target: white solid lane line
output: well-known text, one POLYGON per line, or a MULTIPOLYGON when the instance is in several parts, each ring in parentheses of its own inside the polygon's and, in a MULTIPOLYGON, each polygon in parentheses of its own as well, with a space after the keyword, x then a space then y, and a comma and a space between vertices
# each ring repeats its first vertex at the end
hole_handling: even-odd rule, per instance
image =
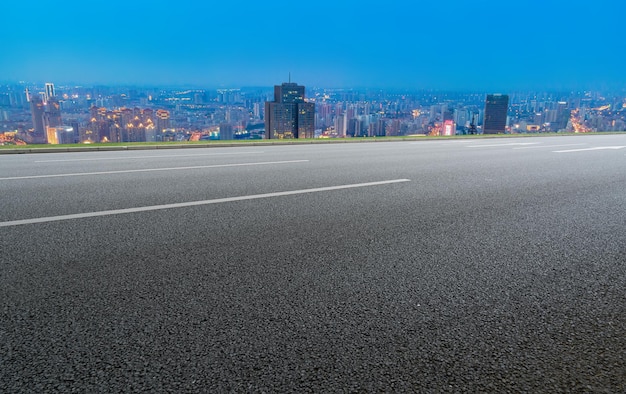
POLYGON ((451 144, 460 143, 458 144, 464 143, 469 144, 467 143, 472 143, 479 142, 476 140, 441 140, 437 141, 429 140, 426 140, 422 141, 410 142, 411 145, 422 145, 426 146, 429 144, 451 144))
POLYGON ((556 147, 575 146, 587 145, 583 143, 580 144, 571 144, 551 145, 547 145, 533 146, 529 146, 513 148, 513 150, 530 149, 552 148, 556 147))
POLYGON ((310 160, 293 160, 291 161, 256 162, 248 163, 222 164, 220 165, 195 166, 183 167, 159 168, 143 169, 111 171, 83 173, 73 173, 59 174, 41 175, 9 177, 0 178, 0 180, 19 180, 45 178, 65 177, 78 176, 101 175, 128 173, 164 171, 189 170, 196 169, 219 168, 229 167, 250 166, 264 165, 281 164, 288 164, 308 162, 310 160))
POLYGON ((285 196, 304 194, 356 188, 384 185, 405 182, 409 182, 409 179, 396 179, 383 181, 325 187, 314 188, 261 194, 197 201, 149 206, 123 209, 91 212, 75 214, 56 216, 37 218, 0 222, 0 227, 9 227, 28 224, 33 224, 49 222, 105 216, 170 209, 223 203, 285 196))
POLYGON ((502 143, 500 144, 478 145, 470 145, 466 147, 470 148, 495 147, 508 146, 512 146, 531 145, 536 145, 540 143, 502 143))
POLYGON ((87 161, 95 161, 118 160, 136 159, 155 158, 177 158, 186 157, 209 156, 238 155, 253 154, 260 154, 265 153, 262 151, 251 151, 247 152, 232 152, 228 153, 226 152, 206 154, 194 154, 172 155, 173 154, 165 155, 135 156, 131 156, 127 157, 123 156, 117 157, 95 158, 71 159, 47 160, 43 160, 33 161, 36 163, 68 162, 87 161))
POLYGON ((626 148, 626 146, 605 146, 603 147, 598 147, 586 148, 576 149, 566 150, 552 151, 555 153, 568 153, 579 152, 587 151, 608 150, 617 150, 621 149, 626 148))

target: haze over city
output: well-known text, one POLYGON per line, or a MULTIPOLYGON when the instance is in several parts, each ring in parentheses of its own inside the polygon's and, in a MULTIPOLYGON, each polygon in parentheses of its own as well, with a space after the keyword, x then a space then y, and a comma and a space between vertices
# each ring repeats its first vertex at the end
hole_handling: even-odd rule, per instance
POLYGON ((54 82, 58 84, 119 84, 171 86, 178 85, 214 87, 269 86, 286 80, 289 72, 299 82, 311 87, 371 87, 405 89, 477 90, 482 91, 599 89, 624 90, 626 75, 623 71, 626 49, 620 22, 626 12, 624 2, 615 0, 588 2, 534 1, 515 3, 489 0, 474 2, 459 1, 427 2, 390 1, 383 4, 363 1, 265 2, 112 1, 104 3, 69 1, 61 3, 12 1, 3 5, 3 41, 0 60, 0 81, 54 82))

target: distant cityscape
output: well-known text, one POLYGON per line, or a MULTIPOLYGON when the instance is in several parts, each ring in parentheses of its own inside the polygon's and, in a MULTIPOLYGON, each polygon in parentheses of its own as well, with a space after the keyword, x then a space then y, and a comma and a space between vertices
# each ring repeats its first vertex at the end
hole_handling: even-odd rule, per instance
POLYGON ((15 83, 0 86, 0 141, 1 145, 148 142, 301 138, 365 138, 418 135, 447 136, 463 134, 593 132, 626 131, 626 94, 606 94, 591 91, 558 93, 554 92, 448 92, 426 91, 402 92, 373 89, 337 89, 309 88, 290 81, 270 88, 204 89, 168 89, 133 87, 85 86, 65 86, 52 83, 39 84, 15 83))

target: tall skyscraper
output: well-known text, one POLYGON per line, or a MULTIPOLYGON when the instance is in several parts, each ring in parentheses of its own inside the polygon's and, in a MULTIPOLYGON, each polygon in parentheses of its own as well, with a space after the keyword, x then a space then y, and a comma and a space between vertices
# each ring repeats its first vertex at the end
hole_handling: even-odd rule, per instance
POLYGON ((347 119, 345 115, 341 114, 340 114, 335 117, 335 130, 337 137, 346 137, 347 125, 347 119))
POLYGON ((54 84, 52 83, 45 83, 45 90, 44 97, 46 104, 49 100, 49 99, 55 96, 55 91, 54 84))
POLYGON ((53 96, 48 98, 46 106, 46 111, 44 115, 44 123, 45 127, 56 127, 62 125, 61 110, 60 104, 57 98, 53 96))
POLYGON ((269 101, 265 103, 265 117, 266 139, 297 138, 314 138, 315 112, 315 104, 311 103, 305 102, 305 87, 297 84, 289 82, 274 86, 274 101, 269 101))
POLYGON ((298 138, 315 138, 315 104, 313 103, 304 102, 298 104, 297 124, 297 132, 298 138))
POLYGON ((509 98, 508 95, 496 94, 491 95, 487 95, 485 106, 483 128, 483 134, 496 134, 505 132, 508 109, 509 98))
POLYGON ((30 106, 34 132, 35 137, 44 139, 45 133, 44 118, 45 108, 44 104, 42 100, 39 96, 32 96, 30 100, 30 106))
POLYGON ((553 131, 558 131, 566 129, 571 116, 571 110, 568 109, 568 102, 558 102, 556 110, 556 123, 553 128, 553 131))

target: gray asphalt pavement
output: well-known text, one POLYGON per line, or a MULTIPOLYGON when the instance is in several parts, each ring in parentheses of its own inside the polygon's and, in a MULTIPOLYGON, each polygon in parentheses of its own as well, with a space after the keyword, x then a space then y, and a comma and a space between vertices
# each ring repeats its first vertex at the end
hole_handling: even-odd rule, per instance
POLYGON ((211 149, 0 155, 0 392, 440 392, 626 392, 626 135, 530 138, 240 147, 211 149))

